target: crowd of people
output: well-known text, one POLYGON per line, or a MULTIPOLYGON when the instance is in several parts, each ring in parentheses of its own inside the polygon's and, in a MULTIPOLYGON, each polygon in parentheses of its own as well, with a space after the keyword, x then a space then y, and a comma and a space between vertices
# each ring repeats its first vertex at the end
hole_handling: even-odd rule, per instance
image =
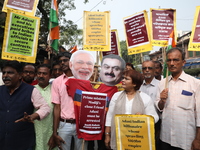
POLYGON ((167 52, 166 57, 167 65, 171 75, 165 78, 162 75, 162 64, 158 61, 147 60, 142 63, 142 68, 141 72, 137 71, 131 63, 126 63, 120 56, 111 54, 103 57, 100 68, 95 63, 94 57, 88 51, 80 50, 72 54, 68 52, 63 52, 59 53, 57 59, 51 66, 48 64, 43 64, 36 66, 33 64, 23 64, 17 61, 6 61, 2 67, 2 75, 3 85, 0 86, 0 149, 5 150, 53 150, 57 149, 62 150, 94 150, 95 145, 93 141, 85 141, 77 136, 76 124, 77 118, 75 116, 74 101, 70 94, 68 94, 66 83, 71 77, 80 80, 90 80, 94 88, 98 88, 102 83, 109 87, 117 87, 118 92, 112 94, 109 100, 109 106, 105 121, 105 130, 101 140, 97 140, 98 146, 98 150, 103 150, 110 149, 117 150, 115 125, 114 116, 117 114, 124 114, 149 115, 154 118, 155 126, 155 144, 157 150, 200 150, 200 81, 185 73, 182 68, 185 63, 185 54, 183 50, 179 48, 172 48, 167 52))

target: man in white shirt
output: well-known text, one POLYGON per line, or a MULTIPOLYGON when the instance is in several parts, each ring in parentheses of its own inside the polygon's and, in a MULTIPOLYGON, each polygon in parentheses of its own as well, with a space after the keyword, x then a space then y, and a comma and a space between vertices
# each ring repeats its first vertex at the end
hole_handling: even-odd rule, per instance
POLYGON ((162 116, 161 133, 160 137, 161 141, 161 150, 200 150, 200 91, 200 81, 197 79, 185 73, 182 68, 185 63, 185 54, 182 49, 178 48, 171 48, 167 53, 167 65, 169 70, 171 74, 168 78, 162 79, 158 88, 157 98, 155 103, 158 110, 162 112, 162 116))
POLYGON ((155 65, 153 61, 147 60, 142 63, 142 71, 144 76, 144 80, 142 86, 141 84, 140 91, 141 91, 145 93, 150 96, 153 101, 153 103, 156 99, 156 95, 159 82, 159 80, 155 79, 154 75, 155 73, 155 65))

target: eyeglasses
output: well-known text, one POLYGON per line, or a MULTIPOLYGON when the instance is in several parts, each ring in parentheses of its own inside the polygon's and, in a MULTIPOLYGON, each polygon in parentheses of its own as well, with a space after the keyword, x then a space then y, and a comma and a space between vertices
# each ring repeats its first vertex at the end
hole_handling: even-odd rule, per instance
POLYGON ((167 63, 169 63, 173 61, 175 63, 179 62, 181 60, 179 59, 167 59, 167 63))
POLYGON ((36 73, 32 71, 25 71, 27 70, 23 71, 23 73, 28 74, 28 73, 33 75, 34 74, 36 73))
POLYGON ((152 67, 143 67, 142 70, 147 70, 145 69, 151 70, 155 68, 152 67))
POLYGON ((57 61, 60 63, 64 62, 68 62, 70 60, 68 59, 64 59, 57 61))

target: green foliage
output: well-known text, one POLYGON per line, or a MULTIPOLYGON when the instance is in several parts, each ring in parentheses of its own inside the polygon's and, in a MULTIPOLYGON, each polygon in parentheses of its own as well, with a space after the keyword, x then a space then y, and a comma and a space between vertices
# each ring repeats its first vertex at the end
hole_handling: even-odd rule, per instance
POLYGON ((192 75, 193 76, 198 76, 200 73, 200 68, 195 68, 193 69, 184 69, 184 71, 188 74, 192 75))
POLYGON ((126 61, 124 62, 128 62, 131 63, 135 66, 141 63, 140 56, 140 54, 128 55, 127 44, 126 46, 126 41, 120 41, 121 53, 122 58, 126 61))

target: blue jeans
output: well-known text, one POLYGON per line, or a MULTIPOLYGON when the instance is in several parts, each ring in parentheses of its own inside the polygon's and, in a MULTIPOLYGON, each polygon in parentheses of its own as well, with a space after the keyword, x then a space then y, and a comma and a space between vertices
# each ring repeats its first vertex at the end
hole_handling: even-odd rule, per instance
MULTIPOLYGON (((77 136, 76 128, 76 124, 67 123, 63 122, 60 121, 60 122, 58 130, 58 134, 65 142, 66 143, 62 144, 61 145, 63 149, 64 150, 70 150, 72 135, 74 138, 75 150, 82 150, 83 140, 84 139, 79 139, 77 136)), ((85 140, 84 145, 84 149, 88 148, 87 147, 87 143, 85 140)))

